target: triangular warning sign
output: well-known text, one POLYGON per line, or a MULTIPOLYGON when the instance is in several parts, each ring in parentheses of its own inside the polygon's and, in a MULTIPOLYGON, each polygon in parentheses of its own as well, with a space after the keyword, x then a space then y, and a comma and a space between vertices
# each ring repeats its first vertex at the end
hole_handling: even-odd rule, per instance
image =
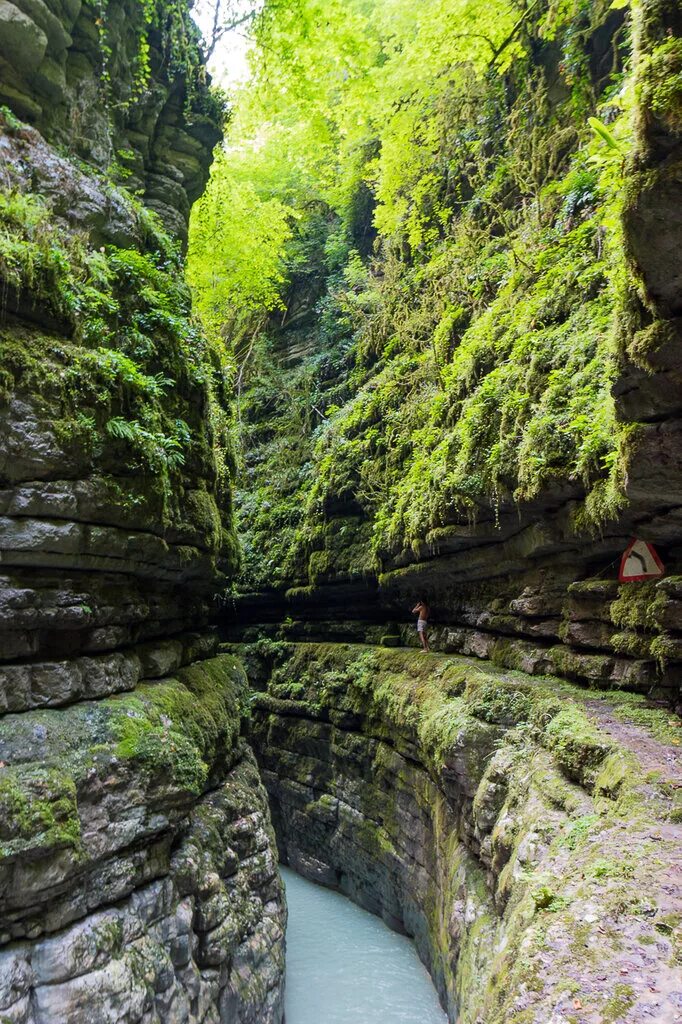
POLYGON ((622 557, 619 574, 619 582, 625 582, 643 580, 655 578, 662 576, 664 572, 664 567, 653 545, 640 539, 635 538, 629 544, 622 557))

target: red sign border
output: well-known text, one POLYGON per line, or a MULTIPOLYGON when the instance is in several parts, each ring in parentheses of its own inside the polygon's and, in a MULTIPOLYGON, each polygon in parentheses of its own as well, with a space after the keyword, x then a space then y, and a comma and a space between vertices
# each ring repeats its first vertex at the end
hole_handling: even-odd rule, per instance
MULTIPOLYGON (((659 577, 653 574, 624 575, 624 568, 628 557, 637 542, 642 539, 636 537, 631 540, 622 556, 619 571, 618 579, 620 583, 655 579, 659 577)), ((647 546, 651 555, 660 571, 660 575, 664 574, 664 566, 652 543, 645 541, 640 541, 647 546)))

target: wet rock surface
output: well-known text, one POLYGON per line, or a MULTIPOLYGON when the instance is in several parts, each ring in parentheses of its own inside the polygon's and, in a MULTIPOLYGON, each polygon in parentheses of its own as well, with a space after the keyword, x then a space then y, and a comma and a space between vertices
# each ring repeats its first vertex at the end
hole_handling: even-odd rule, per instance
POLYGON ((538 680, 466 659, 348 644, 260 642, 238 647, 256 689, 254 743, 270 799, 282 859, 307 877, 338 889, 414 939, 453 1021, 473 1024, 624 1021, 629 1024, 672 1021, 681 1010, 680 963, 682 864, 679 857, 681 767, 678 732, 665 712, 652 710, 637 696, 590 696, 555 679, 538 680))
POLYGON ((285 911, 266 796, 251 751, 242 737, 248 700, 244 672, 230 656, 210 657, 213 645, 189 638, 139 647, 138 653, 31 666, 43 682, 43 695, 56 699, 60 679, 100 684, 99 701, 82 694, 66 707, 3 715, 0 719, 0 897, 0 1006, 5 1020, 25 1024, 64 1021, 232 1021, 275 1024, 281 1020, 285 911), (183 658, 205 656, 182 668, 183 658), (158 678, 138 680, 148 669, 158 678), (126 693, 115 695, 122 676, 126 693))
POLYGON ((8 1024, 218 1024, 277 1024, 281 1021, 285 910, 266 796, 245 737, 248 703, 245 677, 233 658, 217 655, 214 595, 234 563, 224 445, 213 423, 222 370, 193 321, 180 255, 191 203, 204 186, 222 114, 209 95, 188 10, 179 4, 168 14, 124 2, 109 4, 104 12, 84 4, 23 0, 0 8, 0 199, 2 308, 0 320, 0 1018, 8 1024), (187 46, 177 50, 180 29, 187 46))
POLYGON ((205 1021, 234 1021, 269 1024, 281 1020, 281 977, 284 955, 284 916, 282 892, 274 858, 266 799, 251 757, 246 754, 221 785, 200 799, 177 829, 174 841, 157 842, 156 857, 135 874, 122 862, 115 866, 126 875, 118 890, 101 888, 99 900, 91 896, 92 912, 82 917, 82 908, 77 908, 79 920, 30 941, 14 941, 0 951, 0 1007, 6 1021, 36 1022, 205 1021))

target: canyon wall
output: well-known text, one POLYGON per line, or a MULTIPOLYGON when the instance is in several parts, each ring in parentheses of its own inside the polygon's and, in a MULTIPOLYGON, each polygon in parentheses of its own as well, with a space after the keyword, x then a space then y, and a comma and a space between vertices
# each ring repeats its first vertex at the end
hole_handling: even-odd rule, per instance
POLYGON ((208 177, 211 150, 221 137, 221 103, 207 87, 207 77, 199 47, 200 35, 183 4, 121 2, 101 5, 74 0, 65 3, 19 0, 4 7, 0 48, 0 100, 19 118, 36 128, 60 152, 123 181, 129 191, 142 195, 146 206, 158 212, 176 237, 185 240, 191 203, 200 195, 208 177))
POLYGON ((0 435, 0 1018, 12 1024, 230 1022, 280 1022, 285 912, 267 803, 249 747, 243 738, 248 714, 246 679, 234 659, 218 655, 213 627, 215 595, 237 563, 230 499, 229 403, 222 352, 205 338, 192 318, 181 253, 190 205, 207 178, 212 148, 221 135, 222 106, 208 90, 195 30, 185 6, 18 2, 0 10, 0 259, 0 435))
POLYGON ((286 620, 285 637, 375 636, 378 622, 393 636, 421 592, 429 598, 437 645, 536 673, 552 672, 593 685, 636 689, 678 703, 682 666, 682 616, 680 612, 680 291, 674 256, 680 237, 679 11, 676 4, 646 0, 622 9, 609 4, 542 5, 522 17, 517 52, 502 73, 494 65, 421 110, 417 124, 429 123, 433 150, 418 150, 425 168, 401 168, 403 221, 421 228, 377 232, 387 213, 365 184, 354 198, 349 222, 331 227, 351 249, 348 266, 329 272, 321 216, 306 239, 315 256, 293 274, 282 300, 287 310, 265 329, 268 366, 255 349, 245 366, 242 408, 246 461, 238 507, 247 568, 238 599, 241 616, 255 622, 286 620), (633 535, 655 544, 666 568, 665 580, 618 586, 619 560, 633 535), (422 174, 424 184, 411 193, 412 176, 422 174))
POLYGON ((335 887, 397 929, 412 936, 452 1020, 465 1024, 545 1024, 549 1021, 668 1022, 680 1011, 680 901, 682 876, 679 786, 682 766, 674 728, 665 733, 666 716, 623 697, 593 699, 576 687, 480 665, 476 660, 334 643, 286 643, 263 640, 238 648, 255 687, 253 739, 271 804, 282 860, 310 879, 335 887))

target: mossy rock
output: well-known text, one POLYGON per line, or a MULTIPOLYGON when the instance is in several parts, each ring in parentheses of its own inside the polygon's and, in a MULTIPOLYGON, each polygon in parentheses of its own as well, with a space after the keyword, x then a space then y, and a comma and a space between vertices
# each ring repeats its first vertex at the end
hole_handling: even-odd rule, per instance
POLYGON ((73 779, 66 773, 58 769, 39 766, 3 767, 0 779, 0 862, 16 858, 43 856, 67 848, 77 851, 80 846, 81 827, 76 802, 76 789, 73 779))
POLYGON ((400 647, 402 642, 401 638, 399 634, 383 634, 380 641, 382 647, 391 648, 400 647))

